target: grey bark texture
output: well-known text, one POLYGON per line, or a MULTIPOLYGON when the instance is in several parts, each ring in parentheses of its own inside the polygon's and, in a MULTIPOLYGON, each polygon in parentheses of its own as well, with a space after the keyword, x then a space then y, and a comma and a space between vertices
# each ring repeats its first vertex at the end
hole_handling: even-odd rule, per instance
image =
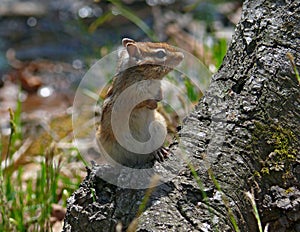
MULTIPOLYGON (((162 164, 165 168, 174 166, 183 152, 199 177, 195 179, 190 167, 186 164, 173 179, 153 189, 146 207, 139 211, 139 206, 148 190, 135 190, 116 187, 98 177, 99 168, 96 164, 88 170, 88 174, 78 190, 69 198, 66 217, 63 231, 115 231, 119 228, 140 231, 236 231, 235 222, 240 231, 258 231, 258 224, 253 213, 253 208, 245 194, 248 190, 254 194, 263 227, 267 226, 269 231, 300 231, 300 93, 300 87, 287 53, 293 56, 298 70, 300 70, 300 0, 248 0, 244 2, 242 17, 238 24, 230 46, 220 69, 212 78, 211 85, 195 109, 184 121, 180 133, 180 147, 175 144, 172 148, 174 154, 162 164)), ((108 169, 117 179, 119 175, 108 169)))

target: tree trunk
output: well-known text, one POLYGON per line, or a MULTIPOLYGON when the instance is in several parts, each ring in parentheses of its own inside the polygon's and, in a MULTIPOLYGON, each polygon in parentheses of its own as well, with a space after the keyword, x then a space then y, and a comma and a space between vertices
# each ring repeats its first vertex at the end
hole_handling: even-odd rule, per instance
POLYGON ((244 192, 251 191, 254 195, 263 227, 268 226, 269 231, 300 231, 300 101, 300 86, 291 62, 287 56, 289 52, 299 70, 300 64, 300 0, 245 0, 243 7, 242 19, 238 24, 230 46, 221 68, 213 77, 210 86, 194 111, 184 121, 180 134, 181 147, 173 146, 174 155, 164 162, 163 167, 173 167, 184 154, 191 165, 185 165, 175 178, 153 189, 141 190, 123 189, 110 184, 98 177, 99 168, 96 164, 89 170, 86 178, 79 188, 69 199, 64 231, 114 231, 118 228, 141 231, 238 231, 258 231, 258 224, 253 212, 253 208, 244 192), (138 208, 145 195, 150 196, 144 209, 138 208))

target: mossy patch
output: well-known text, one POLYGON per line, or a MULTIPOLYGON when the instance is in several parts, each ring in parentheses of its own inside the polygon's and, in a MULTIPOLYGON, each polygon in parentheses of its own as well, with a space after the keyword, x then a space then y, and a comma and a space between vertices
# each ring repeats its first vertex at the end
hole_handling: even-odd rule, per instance
POLYGON ((257 122, 255 124, 255 129, 253 135, 253 145, 259 149, 254 152, 260 152, 259 156, 261 160, 260 161, 260 170, 256 170, 262 175, 268 175, 272 172, 283 172, 282 178, 288 178, 290 172, 291 164, 297 160, 297 150, 295 145, 297 139, 293 132, 289 129, 285 128, 278 124, 273 123, 268 125, 257 122))

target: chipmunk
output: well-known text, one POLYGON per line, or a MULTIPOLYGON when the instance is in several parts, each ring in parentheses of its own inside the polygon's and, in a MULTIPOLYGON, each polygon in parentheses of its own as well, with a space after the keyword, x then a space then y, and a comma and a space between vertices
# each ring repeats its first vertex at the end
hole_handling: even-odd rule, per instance
MULTIPOLYGON (((157 143, 156 139, 161 139, 160 135, 166 133, 166 125, 164 117, 157 111, 158 104, 162 99, 162 92, 160 82, 164 76, 175 68, 183 59, 183 53, 177 50, 173 47, 165 43, 138 42, 125 37, 122 41, 123 48, 119 54, 119 61, 117 69, 117 74, 114 76, 112 84, 107 93, 103 103, 99 125, 96 134, 97 141, 100 149, 104 149, 106 153, 117 162, 123 165, 131 167, 136 167, 155 160, 162 161, 168 155, 168 150, 162 146, 155 150, 148 153, 146 149, 157 143), (142 152, 135 152, 134 150, 125 148, 117 138, 118 133, 125 137, 131 136, 134 140, 139 142, 145 146, 142 152), (130 131, 125 131, 122 120, 115 132, 112 124, 124 119, 124 124, 126 124, 126 117, 125 108, 131 104, 135 104, 128 116, 129 117, 128 124, 130 131), (114 107, 117 108, 117 118, 114 118, 114 107), (152 123, 152 139, 149 129, 152 123), (153 126, 153 122, 159 123, 160 125, 153 126), (121 95, 128 90, 126 95, 121 95)), ((134 148, 136 144, 132 143, 129 148, 134 148)))

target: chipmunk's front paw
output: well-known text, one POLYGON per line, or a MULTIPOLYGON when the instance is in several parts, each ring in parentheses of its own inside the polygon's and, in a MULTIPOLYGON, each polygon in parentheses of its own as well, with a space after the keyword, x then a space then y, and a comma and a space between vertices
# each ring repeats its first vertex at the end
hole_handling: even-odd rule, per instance
POLYGON ((159 162, 163 162, 168 156, 170 152, 169 149, 170 148, 161 147, 160 149, 156 150, 153 154, 154 158, 159 162))

